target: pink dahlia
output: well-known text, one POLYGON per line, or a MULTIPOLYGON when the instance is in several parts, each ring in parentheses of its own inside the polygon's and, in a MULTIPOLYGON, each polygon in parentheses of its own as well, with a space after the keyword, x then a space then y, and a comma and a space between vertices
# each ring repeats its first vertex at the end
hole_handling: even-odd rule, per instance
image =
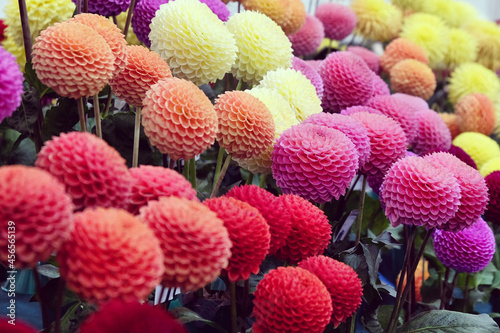
POLYGON ((337 130, 343 133, 352 141, 356 148, 359 159, 359 167, 362 167, 369 158, 371 153, 370 142, 366 128, 364 127, 362 123, 351 117, 341 114, 319 113, 308 117, 303 123, 307 123, 326 127, 337 130))
POLYGON ((306 63, 316 71, 319 73, 319 69, 321 65, 323 62, 323 60, 306 60, 306 63))
POLYGON ((487 185, 489 190, 489 202, 487 206, 487 209, 484 216, 485 216, 486 221, 491 222, 497 225, 500 225, 500 171, 494 171, 488 175, 485 179, 487 185))
POLYGON ((13 113, 20 105, 23 92, 23 75, 19 69, 19 67, 16 62, 16 59, 13 55, 6 51, 0 45, 0 123, 5 118, 10 117, 13 113))
POLYGON ((296 194, 313 201, 322 203, 331 201, 335 196, 336 200, 345 193, 358 169, 359 163, 358 153, 352 141, 340 131, 326 127, 312 124, 301 124, 293 126, 281 134, 274 147, 272 154, 272 171, 277 184, 285 194, 296 194))
POLYGON ((377 54, 370 50, 366 48, 358 46, 349 46, 346 51, 353 53, 357 55, 362 59, 363 59, 368 66, 374 73, 378 74, 380 70, 379 58, 377 54))
POLYGON ((272 270, 260 281, 254 294, 254 307, 253 314, 256 320, 252 331, 256 333, 272 333, 295 332, 321 333, 330 321, 332 313, 332 304, 331 297, 326 287, 317 276, 302 268, 296 267, 279 267, 278 269, 272 270))
POLYGON ((448 152, 453 155, 460 159, 463 162, 471 167, 475 169, 477 169, 476 163, 474 161, 470 156, 469 154, 468 154, 461 148, 452 144, 448 152))
POLYGON ((349 52, 333 52, 323 62, 319 71, 324 83, 324 95, 322 101, 325 109, 331 112, 339 112, 347 107, 366 104, 372 96, 374 91, 373 82, 373 73, 361 58, 349 52))
POLYGON ((412 143, 414 152, 421 155, 433 151, 446 151, 451 148, 452 140, 450 131, 441 117, 433 110, 428 109, 417 111, 415 114, 416 122, 415 120, 416 134, 412 143))
POLYGON ((357 22, 357 15, 348 7, 340 4, 332 3, 325 3, 317 7, 315 14, 316 17, 323 23, 326 37, 333 40, 342 40, 351 34, 356 26, 357 22))
MULTIPOLYGON (((130 4, 130 0, 88 0, 88 13, 98 14, 102 16, 114 16, 119 14, 127 10, 130 4)), ((78 0, 71 0, 76 4, 78 0)), ((83 1, 82 3, 82 10, 83 8, 83 1)))
POLYGON ((460 206, 454 217, 447 222, 446 225, 440 228, 443 229, 456 232, 469 227, 484 213, 488 202, 488 189, 485 180, 477 170, 469 166, 456 157, 451 154, 443 152, 439 152, 423 157, 435 167, 447 172, 452 173, 456 178, 461 191, 460 206))
POLYGON ((380 111, 371 107, 365 106, 351 106, 353 107, 349 107, 341 111, 340 114, 349 116, 356 113, 364 112, 372 114, 382 115, 384 114, 380 111))
POLYGON ((285 244, 288 235, 291 229, 291 218, 290 213, 281 200, 279 199, 271 193, 255 185, 246 185, 233 188, 225 195, 250 204, 253 207, 257 209, 267 222, 268 223, 271 236, 269 254, 273 254, 285 244))
POLYGON ((186 178, 174 170, 156 166, 142 165, 138 167, 129 169, 132 177, 131 195, 130 196, 128 210, 132 214, 137 215, 141 207, 146 206, 149 201, 156 200, 160 197, 165 197, 172 196, 186 198, 190 200, 198 201, 197 197, 197 193, 186 178))
POLYGON ((382 186, 381 195, 385 205, 385 213, 394 227, 402 224, 440 228, 446 225, 449 220, 454 217, 460 205, 460 187, 454 175, 434 166, 430 162, 421 157, 411 156, 401 159, 393 164, 386 175, 382 186))
POLYGON ((367 182, 370 187, 373 191, 375 193, 380 196, 380 193, 385 175, 386 174, 380 173, 376 173, 378 174, 371 174, 367 176, 367 182))
POLYGON ((419 97, 406 94, 402 93, 396 93, 391 96, 394 98, 407 103, 414 111, 426 110, 430 108, 427 102, 423 99, 419 97))
POLYGON ((495 238, 493 232, 489 226, 482 218, 478 218, 478 220, 468 228, 458 232, 454 232, 441 230, 435 230, 433 237, 434 239, 434 249, 437 257, 445 266, 460 272, 474 273, 483 270, 489 263, 492 259, 496 249, 495 238))
MULTIPOLYGON (((0 318, 0 330, 1 332, 10 333, 37 333, 38 331, 31 327, 25 324, 18 319, 16 317, 15 324, 15 325, 9 323, 10 318, 0 318)), ((7 309, 8 313, 11 311, 7 309)))
POLYGON ((149 38, 150 28, 151 21, 155 14, 162 4, 168 3, 171 0, 140 0, 136 5, 134 9, 131 23, 134 32, 139 40, 144 43, 147 47, 151 47, 151 42, 149 38))
POLYGON ((103 140, 87 132, 61 133, 60 137, 53 137, 52 140, 47 141, 39 153, 36 162, 36 166, 47 171, 57 178, 66 186, 66 190, 72 198, 76 210, 97 206, 123 208, 127 207, 132 179, 123 157, 103 140))
POLYGON ((331 236, 331 227, 327 218, 323 211, 308 201, 296 195, 282 195, 279 198, 288 210, 291 217, 291 230, 286 240, 286 244, 276 253, 276 257, 294 264, 309 257, 322 254, 329 244, 331 236))
POLYGON ((324 87, 322 78, 316 71, 303 60, 294 56, 292 59, 292 68, 296 71, 301 73, 308 78, 316 89, 317 95, 322 100, 324 87))
POLYGON ((374 73, 373 73, 372 77, 373 81, 373 93, 372 97, 374 97, 380 95, 390 95, 390 91, 389 87, 385 81, 378 75, 374 73))
POLYGON ((324 28, 322 23, 319 19, 314 16, 307 14, 305 24, 296 32, 288 36, 289 39, 292 44, 293 54, 296 56, 307 56, 315 53, 320 46, 323 40, 325 35, 324 28))

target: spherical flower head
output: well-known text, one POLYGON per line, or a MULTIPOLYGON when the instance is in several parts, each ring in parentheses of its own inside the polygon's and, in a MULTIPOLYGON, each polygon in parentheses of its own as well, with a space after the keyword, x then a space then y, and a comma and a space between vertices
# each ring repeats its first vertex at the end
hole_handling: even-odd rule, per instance
POLYGON ((497 225, 500 225, 500 171, 495 171, 484 178, 486 182, 489 190, 489 201, 484 217, 486 221, 491 222, 497 225))
POLYGON ((350 106, 365 105, 372 96, 374 90, 372 72, 367 65, 361 58, 354 54, 349 52, 333 52, 323 62, 320 68, 320 74, 323 80, 324 86, 323 106, 329 111, 337 113, 350 106))
POLYGON ((106 40, 93 29, 80 23, 72 22, 63 22, 50 27, 42 32, 33 46, 33 66, 40 81, 51 88, 61 96, 77 99, 83 97, 93 96, 99 93, 110 80, 115 69, 115 58, 106 40))
POLYGON ((500 147, 496 141, 483 134, 475 132, 464 132, 457 136, 453 141, 453 145, 457 146, 461 148, 472 158, 476 165, 479 170, 483 167, 483 165, 491 159, 500 156, 500 147))
POLYGON ((87 132, 71 132, 67 134, 63 133, 58 137, 54 137, 45 143, 38 155, 35 165, 49 172, 66 186, 66 190, 72 198, 76 210, 97 206, 106 207, 125 208, 128 204, 132 180, 126 162, 114 148, 110 146, 103 140, 87 132))
POLYGON ((295 71, 299 72, 308 78, 311 82, 315 88, 319 99, 321 100, 323 96, 324 87, 322 78, 317 71, 316 71, 303 60, 297 57, 293 57, 292 62, 292 67, 295 71))
POLYGON ((292 127, 283 133, 276 142, 272 156, 272 172, 277 184, 285 194, 295 194, 312 201, 320 203, 329 202, 334 198, 338 199, 341 195, 344 195, 358 169, 359 163, 359 156, 355 146, 348 136, 340 131, 323 126, 311 124, 301 124, 292 127))
POLYGON ((421 8, 423 12, 435 15, 442 19, 445 23, 451 27, 455 28, 459 28, 478 17, 477 9, 469 3, 459 1, 439 0, 435 0, 429 1, 423 1, 421 8))
POLYGON ((348 116, 356 113, 363 112, 380 115, 385 115, 380 111, 378 110, 368 106, 353 106, 345 109, 340 112, 341 115, 348 115, 348 116))
POLYGON ((196 192, 188 181, 180 174, 174 170, 157 166, 142 165, 138 167, 129 169, 132 177, 132 182, 131 193, 129 201, 128 210, 132 214, 137 215, 141 207, 146 206, 149 201, 156 200, 160 197, 167 197, 172 196, 189 199, 189 200, 198 201, 196 192))
POLYGON ((65 239, 69 236, 73 220, 73 206, 70 197, 66 194, 64 185, 46 171, 36 168, 17 165, 0 167, 0 225, 1 229, 0 248, 0 261, 7 263, 8 259, 12 258, 8 250, 9 240, 15 230, 16 240, 15 247, 16 251, 15 264, 19 268, 35 267, 39 261, 47 260, 53 252, 57 250, 65 239))
POLYGON ((5 32, 6 36, 6 38, 2 43, 1 41, 1 46, 8 52, 12 54, 15 58, 17 64, 22 73, 24 71, 26 63, 26 57, 25 53, 24 46, 20 46, 15 42, 13 38, 9 37, 8 32, 8 31, 5 32))
POLYGON ((403 60, 408 59, 414 59, 423 63, 427 65, 429 61, 427 53, 423 47, 416 43, 411 40, 404 38, 398 38, 389 43, 380 58, 380 65, 384 72, 389 73, 394 65, 403 60))
POLYGON ((477 40, 478 46, 477 62, 493 71, 500 69, 500 28, 493 22, 482 20, 476 20, 471 22, 466 26, 466 30, 470 32, 477 40))
POLYGON ((232 73, 239 79, 252 85, 259 83, 268 72, 276 70, 280 68, 291 68, 292 50, 290 41, 286 36, 282 30, 274 21, 264 14, 251 11, 246 11, 234 15, 229 19, 226 25, 236 40, 237 49, 237 57, 232 67, 232 73))
MULTIPOLYGON (((127 10, 130 4, 130 0, 88 0, 88 12, 91 13, 100 15, 105 16, 115 16, 127 10)), ((76 4, 78 2, 75 0, 71 0, 76 4)), ((83 3, 82 6, 83 9, 83 3)))
POLYGON ((315 53, 321 44, 325 36, 324 27, 322 23, 317 17, 307 14, 305 22, 301 28, 296 32, 288 36, 289 39, 292 45, 293 53, 296 56, 307 56, 315 53))
POLYGON ((145 132, 151 143, 155 146, 164 154, 168 154, 174 160, 182 158, 186 160, 202 153, 215 142, 217 127, 217 114, 211 102, 202 90, 189 81, 176 78, 166 78, 159 81, 148 90, 143 101, 142 122, 145 132))
POLYGON ((115 58, 115 70, 113 74, 117 74, 123 70, 127 63, 126 43, 125 37, 118 27, 108 19, 103 16, 92 14, 82 13, 84 14, 79 14, 68 20, 67 22, 75 22, 80 23, 89 27, 96 31, 100 35, 102 36, 109 46, 115 58))
POLYGON ((312 67, 315 70, 319 73, 319 69, 321 65, 323 62, 323 60, 306 60, 306 63, 312 67))
POLYGON ((437 258, 446 266, 459 272, 474 273, 483 270, 489 264, 493 257, 496 248, 495 239, 493 232, 487 223, 481 217, 473 225, 468 228, 458 232, 453 232, 441 230, 436 230, 433 235, 434 241, 434 248, 437 258))
POLYGON ((428 109, 415 112, 416 126, 417 133, 412 143, 414 152, 421 155, 434 151, 446 151, 451 147, 452 141, 451 134, 446 124, 436 111, 428 109))
POLYGON ((456 114, 452 113, 438 113, 445 123, 450 131, 452 138, 453 139, 461 133, 460 126, 459 128, 458 122, 458 118, 456 114))
POLYGON ((490 174, 495 171, 499 171, 500 169, 500 157, 496 157, 491 159, 483 165, 479 171, 483 177, 487 177, 490 174))
POLYGON ((385 213, 394 227, 401 224, 439 228, 447 223, 450 219, 454 217, 460 205, 460 188, 454 175, 441 168, 437 168, 424 158, 416 156, 409 156, 401 159, 392 165, 385 177, 381 191, 381 196, 385 205, 385 213))
POLYGON ((166 311, 156 306, 152 306, 146 303, 134 302, 124 302, 120 300, 113 300, 103 306, 84 321, 79 329, 79 333, 104 333, 108 332, 147 333, 158 332, 158 328, 161 327, 161 333, 189 333, 186 329, 166 311))
POLYGON ((0 122, 5 118, 10 117, 16 109, 20 106, 23 92, 23 76, 18 66, 17 66, 15 57, 0 46, 0 85, 3 89, 0 89, 0 122))
POLYGON ((160 197, 158 201, 154 200, 149 202, 147 207, 141 208, 139 218, 152 229, 160 242, 164 257, 165 272, 163 276, 162 284, 166 287, 180 287, 184 292, 193 291, 203 287, 217 278, 222 269, 226 268, 230 257, 232 244, 228 232, 220 218, 206 206, 200 203, 183 198, 171 197, 160 197))
POLYGON ((161 5, 169 2, 171 0, 140 0, 136 5, 134 9, 131 24, 131 26, 136 34, 138 39, 148 47, 151 47, 151 42, 149 38, 149 35, 151 31, 150 25, 152 20, 155 16, 156 11, 159 10, 161 5))
POLYGON ((343 5, 335 3, 325 3, 318 6, 314 15, 323 23, 325 35, 329 39, 341 41, 352 33, 357 23, 357 19, 356 15, 352 9, 343 5))
POLYGON ((301 0, 289 0, 290 13, 287 20, 282 27, 283 30, 287 36, 292 34, 298 31, 302 27, 305 22, 306 17, 307 13, 304 4, 301 0))
POLYGON ((327 247, 331 236, 331 227, 324 212, 305 199, 296 195, 291 194, 278 197, 289 212, 291 219, 291 229, 284 246, 280 248, 276 255, 279 259, 286 260, 293 264, 297 263, 309 257, 322 254, 327 247))
POLYGON ((302 121, 311 115, 322 112, 321 101, 318 96, 315 87, 306 76, 292 69, 288 68, 289 69, 280 69, 268 72, 261 81, 259 87, 272 89, 278 92, 281 96, 285 98, 290 106, 294 111, 298 121, 302 121))
POLYGON ((384 42, 390 41, 395 38, 401 29, 402 15, 401 11, 393 5, 382 0, 354 0, 351 5, 351 9, 356 13, 358 23, 355 32, 356 33, 368 39, 384 42))
POLYGON ((257 318, 252 330, 256 333, 277 333, 295 331, 315 333, 322 333, 330 321, 332 314, 332 300, 327 288, 316 275, 300 267, 279 267, 278 269, 272 270, 260 281, 254 294, 254 306, 253 315, 257 318))
POLYGON ((371 154, 369 159, 363 166, 360 171, 367 175, 384 175, 393 163, 405 155, 407 144, 407 139, 403 129, 396 121, 384 115, 375 114, 366 112, 358 112, 350 115, 353 118, 361 122, 367 130, 370 141, 371 154))
POLYGON ((273 116, 265 104, 257 98, 246 92, 240 91, 229 91, 220 96, 216 101, 215 108, 218 119, 218 126, 217 139, 220 145, 227 150, 228 153, 238 158, 250 158, 257 157, 272 146, 275 135, 275 128, 273 116))
POLYGON ((6 38, 5 33, 5 31, 7 27, 4 22, 4 21, 0 19, 0 42, 1 42, 6 38))
POLYGON ((433 95, 437 84, 435 75, 431 69, 426 65, 414 59, 407 59, 401 61, 394 66, 393 67, 390 72, 390 77, 391 87, 395 92, 404 93, 427 100, 433 95))
POLYGON ((436 68, 439 63, 443 61, 449 44, 449 29, 439 17, 430 14, 420 13, 412 15, 405 20, 400 36, 410 40, 417 44, 424 49, 427 54, 429 61, 429 66, 432 68, 436 68))
POLYGON ((373 73, 372 77, 373 85, 373 93, 372 97, 374 97, 380 95, 391 95, 389 87, 385 81, 378 75, 374 73, 373 73))
POLYGON ((361 298, 363 294, 362 284, 356 272, 349 266, 344 263, 322 255, 311 257, 300 262, 297 267, 305 269, 318 277, 327 288, 331 296, 333 309, 331 320, 335 327, 336 327, 354 314, 361 304, 361 298))
POLYGON ((337 130, 345 134, 352 142, 355 145, 359 160, 359 167, 361 168, 368 160, 371 154, 370 141, 367 130, 362 123, 351 117, 340 114, 320 113, 308 117, 303 123, 307 123, 326 127, 337 130))
POLYGON ((461 193, 460 205, 454 217, 447 222, 441 229, 445 229, 449 231, 459 231, 469 227, 484 213, 488 202, 488 189, 484 179, 478 170, 469 166, 453 155, 445 152, 437 152, 423 158, 434 166, 453 174, 457 180, 461 193))
POLYGON ((500 90, 500 79, 494 72, 479 64, 475 63, 464 63, 456 68, 451 74, 449 81, 449 101, 453 104, 457 103, 463 96, 473 93, 482 93, 489 97, 493 101, 497 101, 498 97, 497 95, 500 90))
POLYGON ((125 301, 141 301, 145 299, 159 282, 164 271, 163 262, 163 257, 159 242, 150 229, 134 216, 123 210, 101 207, 93 209, 88 209, 75 215, 74 228, 69 237, 63 244, 57 254, 57 259, 61 276, 66 281, 68 288, 74 291, 84 300, 91 303, 103 304, 113 299, 119 299, 125 301))
POLYGON ((15 325, 9 322, 11 320, 8 318, 1 318, 0 321, 0 329, 2 332, 15 333, 35 333, 38 331, 33 328, 25 324, 21 321, 18 319, 15 321, 15 325))
POLYGON ((225 73, 229 72, 235 62, 238 49, 233 35, 219 18, 204 4, 197 0, 176 0, 160 6, 150 24, 151 31, 149 35, 151 42, 151 49, 159 54, 169 65, 173 76, 189 80, 199 86, 223 78, 225 73))
POLYGON ((414 96, 402 93, 394 93, 396 94, 392 94, 392 97, 399 100, 407 103, 415 112, 417 111, 429 109, 429 106, 427 102, 423 99, 419 97, 414 96))
POLYGON ((204 205, 217 214, 217 217, 221 219, 228 231, 230 240, 233 244, 228 266, 224 271, 231 282, 235 282, 239 280, 247 280, 251 273, 258 274, 260 265, 266 256, 269 250, 271 237, 266 219, 262 216, 258 210, 247 203, 230 197, 219 197, 204 201, 204 205))
POLYGON ((475 169, 477 169, 477 167, 473 159, 461 148, 452 144, 448 152, 458 158, 463 162, 469 166, 475 169))
POLYGON ((461 132, 478 132, 488 136, 492 134, 495 124, 496 118, 494 105, 493 104, 489 97, 481 93, 472 93, 461 98, 455 105, 455 113, 457 116, 458 124, 461 132))
POLYGON ((353 53, 357 55, 362 59, 363 59, 368 66, 374 73, 378 74, 380 69, 379 58, 377 54, 372 51, 368 50, 367 48, 356 46, 349 46, 346 51, 353 53))
POLYGON ((465 30, 461 29, 454 28, 450 29, 449 36, 449 45, 445 54, 444 60, 447 67, 449 68, 453 68, 463 63, 472 62, 476 60, 478 51, 478 44, 476 38, 471 34, 465 30))
POLYGON ((274 0, 270 1, 266 0, 246 0, 241 2, 242 3, 246 11, 252 11, 261 13, 273 20, 277 25, 283 29, 291 14, 290 1, 288 0, 274 0))

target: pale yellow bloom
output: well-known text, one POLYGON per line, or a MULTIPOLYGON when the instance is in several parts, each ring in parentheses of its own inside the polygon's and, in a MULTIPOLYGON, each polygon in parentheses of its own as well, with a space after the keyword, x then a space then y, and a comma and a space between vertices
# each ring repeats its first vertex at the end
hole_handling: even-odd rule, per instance
POLYGON ((355 32, 356 33, 368 39, 372 40, 385 42, 394 39, 400 31, 402 22, 402 13, 398 8, 382 0, 354 0, 351 5, 351 9, 356 13, 358 22, 355 32))

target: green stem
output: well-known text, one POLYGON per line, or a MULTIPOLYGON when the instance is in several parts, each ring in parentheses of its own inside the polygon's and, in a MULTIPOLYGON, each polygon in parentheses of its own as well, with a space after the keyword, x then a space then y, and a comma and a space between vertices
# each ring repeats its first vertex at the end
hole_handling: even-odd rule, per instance
POLYGON ((218 192, 221 185, 223 179, 231 161, 231 159, 232 159, 230 154, 227 155, 229 156, 227 156, 216 183, 214 187, 210 197, 212 198, 216 196, 218 192))
POLYGON ((225 150, 223 147, 219 147, 217 162, 215 170, 213 183, 212 190, 215 188, 215 185, 219 177, 221 170, 223 162, 225 150))
POLYGON ((196 163, 195 158, 193 158, 189 160, 189 170, 190 180, 193 188, 196 190, 197 186, 196 179, 196 163))
POLYGON ((440 308, 438 309, 443 310, 445 307, 445 303, 447 303, 447 300, 448 282, 450 272, 450 268, 448 267, 446 267, 446 269, 442 284, 441 296, 440 303, 440 308))
POLYGON ((87 131, 86 120, 84 110, 83 101, 83 97, 77 99, 77 104, 79 117, 81 129, 82 132, 86 132, 87 131))
POLYGON ((350 319, 350 333, 354 333, 356 332, 355 327, 356 329, 356 316, 357 312, 356 311, 350 319))
POLYGON ((367 176, 363 176, 362 191, 361 189, 359 208, 358 219, 356 236, 355 245, 358 245, 360 240, 361 234, 363 215, 364 206, 365 200, 365 196, 367 181, 367 176))
POLYGON ((344 197, 345 197, 345 202, 347 203, 349 199, 351 194, 352 194, 353 190, 356 186, 361 176, 361 174, 358 174, 354 182, 344 197))
POLYGON ((246 181, 246 185, 251 185, 253 181, 254 174, 251 172, 250 171, 248 177, 246 181))
POLYGON ((267 174, 262 174, 261 177, 259 186, 264 189, 266 188, 266 184, 267 174))
POLYGON ((470 274, 468 273, 466 273, 465 288, 464 295, 464 299, 462 312, 466 313, 467 309, 468 296, 469 292, 469 284, 470 274))
POLYGON ((320 210, 324 211, 324 209, 325 203, 321 203, 318 207, 320 210))
POLYGON ((248 309, 247 305, 247 301, 249 292, 249 279, 246 279, 244 283, 244 290, 242 302, 242 313, 240 314, 243 320, 242 322, 243 322, 241 330, 241 333, 245 333, 246 332, 247 314, 248 309))
POLYGON ((96 133, 99 138, 103 138, 102 137, 101 116, 99 102, 99 98, 97 94, 96 94, 93 101, 94 103, 94 115, 96 122, 96 133))
POLYGON ((450 288, 450 290, 447 304, 445 305, 445 309, 449 309, 449 305, 450 307, 453 300, 453 292, 455 288, 459 273, 455 271, 455 272, 450 288))
POLYGON ((235 284, 234 282, 230 282, 231 310, 231 333, 237 333, 237 315, 236 296, 236 289, 235 284))
POLYGON ((108 95, 107 98, 105 106, 103 113, 103 117, 106 117, 109 111, 112 99, 113 94, 112 93, 111 87, 109 87, 108 95))
POLYGON ((184 160, 183 176, 189 181, 189 166, 190 162, 189 161, 191 160, 184 160))
POLYGON ((40 278, 37 271, 37 267, 36 266, 32 269, 34 278, 35 279, 36 291, 38 295, 38 299, 40 303, 40 306, 42 314, 43 329, 42 332, 48 332, 49 330, 49 324, 48 311, 46 305, 45 301, 44 303, 45 298, 42 294, 42 286, 40 278))
POLYGON ((57 303, 55 311, 55 332, 53 333, 60 333, 61 325, 61 311, 64 292, 65 287, 65 283, 64 279, 60 278, 60 280, 58 284, 57 297, 57 303))
POLYGON ((235 90, 237 90, 235 91, 241 90, 243 82, 244 81, 240 79, 238 82, 238 83, 235 90))
POLYGON ((140 139, 141 117, 141 107, 136 107, 135 118, 134 133, 133 150, 132 167, 138 167, 139 147, 140 139))
POLYGON ((134 7, 135 7, 136 1, 137 0, 131 0, 127 15, 126 22, 124 28, 123 33, 125 37, 127 36, 131 21, 134 7))

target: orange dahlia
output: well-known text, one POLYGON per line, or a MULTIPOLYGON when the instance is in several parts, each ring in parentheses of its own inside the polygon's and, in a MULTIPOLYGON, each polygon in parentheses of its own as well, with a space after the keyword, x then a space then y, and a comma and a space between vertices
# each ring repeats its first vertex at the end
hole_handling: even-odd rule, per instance
POLYGON ((115 67, 115 58, 110 47, 104 38, 93 29, 80 23, 72 22, 63 22, 50 27, 41 33, 33 47, 33 66, 41 82, 55 90, 59 95, 76 99, 96 95, 101 91, 111 78, 115 67))
POLYGON ((495 112, 494 105, 490 99, 485 95, 481 93, 472 93, 461 98, 455 106, 455 113, 457 117, 459 127, 461 132, 478 132, 488 136, 491 135, 495 126, 496 117, 495 112))
POLYGON ((441 117, 450 131, 452 138, 453 139, 461 133, 461 131, 458 124, 458 118, 456 114, 448 113, 438 113, 441 117))
POLYGON ((407 59, 399 62, 391 69, 390 74, 391 88, 396 92, 420 97, 425 100, 428 100, 433 94, 437 84, 435 75, 431 69, 425 64, 413 59, 407 59))
POLYGON ((120 299, 126 301, 144 300, 159 282, 164 271, 163 263, 163 257, 159 242, 149 228, 131 214, 125 211, 111 208, 94 208, 76 214, 74 228, 69 237, 63 244, 57 254, 61 277, 65 279, 69 288, 75 292, 87 302, 102 304, 112 299, 120 299))
POLYGON ((427 65, 429 63, 427 54, 425 50, 420 46, 412 41, 404 38, 398 38, 387 45, 386 49, 380 58, 380 64, 382 68, 386 73, 390 73, 392 67, 402 60, 409 59, 414 59, 423 63, 427 65))
POLYGON ((219 126, 219 130, 217 134, 217 139, 220 145, 236 158, 249 158, 256 157, 265 152, 273 143, 275 135, 275 126, 273 116, 265 104, 257 98, 246 92, 240 91, 231 91, 219 96, 216 101, 215 108, 218 118, 219 126))
POLYGON ((282 27, 282 28, 286 35, 291 35, 298 31, 304 25, 306 18, 306 10, 304 5, 301 0, 289 0, 290 15, 289 15, 288 19, 282 27))
POLYGON ((212 104, 206 95, 196 86, 192 82, 176 78, 166 78, 159 81, 151 87, 143 101, 144 108, 142 112, 144 130, 150 141, 154 145, 164 154, 168 154, 174 160, 182 158, 186 160, 200 154, 214 143, 217 130, 217 115, 212 104))
POLYGON ((269 17, 275 22, 283 29, 290 17, 291 13, 290 0, 245 0, 241 2, 247 11, 252 11, 259 12, 269 17))

